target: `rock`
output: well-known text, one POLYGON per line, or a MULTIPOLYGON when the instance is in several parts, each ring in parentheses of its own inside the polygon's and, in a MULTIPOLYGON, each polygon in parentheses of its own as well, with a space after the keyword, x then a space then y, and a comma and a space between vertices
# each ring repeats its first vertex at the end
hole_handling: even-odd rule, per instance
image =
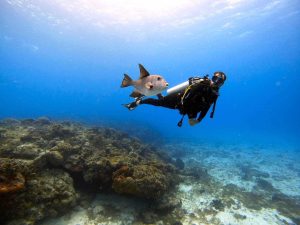
POLYGON ((185 165, 183 161, 179 158, 176 158, 176 160, 174 164, 177 168, 181 170, 184 169, 185 165))
POLYGON ((269 174, 265 172, 260 171, 256 169, 249 167, 251 166, 246 166, 242 165, 241 168, 241 170, 243 174, 242 179, 247 180, 252 180, 254 178, 268 178, 269 176, 269 174))
MULTIPOLYGON (((31 165, 30 167, 31 162, 28 160, 13 159, 7 158, 1 158, 0 156, 0 175, 6 177, 10 179, 15 176, 16 176, 16 174, 20 173, 25 177, 30 175, 32 170, 31 165)), ((6 179, 2 179, 2 181, 4 180, 6 179)))
POLYGON ((2 149, 0 156, 3 157, 7 158, 24 159, 33 159, 37 157, 38 157, 41 152, 41 149, 33 143, 28 143, 24 144, 20 144, 16 146, 7 146, 6 148, 2 149))
POLYGON ((13 220, 7 223, 6 225, 34 225, 34 222, 33 221, 29 221, 25 219, 16 219, 18 220, 13 220))
POLYGON ((179 221, 175 221, 177 222, 172 223, 172 225, 184 225, 179 221))
POLYGON ((286 216, 292 219, 295 224, 300 224, 300 214, 299 216, 300 209, 299 198, 294 198, 290 196, 285 195, 281 193, 274 193, 272 196, 271 201, 273 208, 277 208, 286 216))
POLYGON ((98 215, 104 212, 105 210, 103 206, 99 205, 95 206, 93 209, 93 213, 94 215, 98 215))
POLYGON ((48 138, 64 138, 62 139, 67 138, 69 138, 74 135, 74 132, 70 129, 67 127, 62 126, 64 125, 58 124, 53 124, 50 128, 50 130, 48 138))
POLYGON ((257 187, 266 191, 270 192, 274 192, 276 190, 271 183, 263 179, 259 178, 255 181, 257 182, 257 187))
POLYGON ((210 177, 206 169, 203 168, 199 166, 191 166, 193 167, 189 167, 185 169, 184 174, 190 176, 191 176, 197 179, 206 180, 210 179, 210 177))
POLYGON ((282 202, 289 201, 290 199, 288 196, 281 193, 274 193, 272 196, 272 201, 275 202, 282 202))
POLYGON ((7 193, 11 193, 16 192, 20 190, 24 189, 25 185, 25 180, 24 176, 20 173, 18 171, 18 173, 11 175, 5 175, 0 173, 0 194, 7 193))
MULTIPOLYGON (((121 194, 125 194, 150 199, 159 199, 173 186, 178 182, 178 171, 171 163, 170 158, 165 153, 161 154, 159 149, 143 143, 139 140, 115 129, 99 127, 94 129, 70 122, 64 123, 52 122, 47 118, 38 118, 37 120, 29 119, 20 121, 16 120, 8 120, 0 123, 0 182, 5 188, 1 190, 6 194, 0 194, 0 219, 6 222, 13 219, 17 221, 30 221, 34 223, 47 217, 58 216, 72 208, 75 204, 78 197, 73 185, 72 177, 77 188, 94 194, 101 191, 114 191, 121 194), (10 187, 8 192, 8 176, 12 182, 22 181, 21 174, 24 179, 24 186, 17 186, 19 190, 10 187)), ((177 206, 174 200, 167 200, 158 207, 167 211, 177 206)), ((93 208, 93 215, 97 212, 93 208)), ((86 206, 90 207, 88 200, 86 206)))
POLYGON ((46 217, 53 215, 54 211, 59 214, 68 210, 74 206, 77 199, 77 195, 74 189, 72 178, 65 172, 61 170, 48 170, 46 171, 42 171, 34 176, 27 179, 26 184, 26 188, 19 192, 12 194, 5 195, 0 196, 0 216, 3 220, 3 221, 11 219, 24 219, 32 221, 38 221, 46 217))
POLYGON ((154 212, 148 211, 144 211, 146 212, 141 213, 141 215, 140 215, 142 219, 142 221, 146 224, 154 224, 158 219, 159 218, 158 215, 157 216, 154 212))
POLYGON ((33 125, 34 121, 34 119, 25 119, 21 121, 21 124, 25 126, 29 126, 33 125))
POLYGON ((223 211, 225 207, 221 200, 219 199, 214 199, 211 203, 210 205, 215 209, 221 211, 223 211))
POLYGON ((47 157, 47 162, 51 165, 55 167, 57 167, 63 165, 63 157, 60 152, 56 151, 52 151, 45 154, 46 159, 47 157))
POLYGON ((158 169, 154 166, 144 165, 137 165, 132 167, 124 166, 120 168, 120 169, 113 173, 113 183, 112 187, 117 193, 124 194, 128 194, 140 197, 148 198, 157 198, 161 196, 165 193, 169 186, 169 181, 167 176, 162 171, 158 169))
POLYGON ((237 219, 239 220, 243 220, 247 219, 247 216, 245 215, 243 215, 236 213, 235 212, 233 216, 237 219))
POLYGON ((164 195, 163 197, 157 200, 153 206, 153 208, 157 211, 161 213, 168 213, 179 207, 181 207, 182 204, 180 199, 176 198, 175 196, 169 195, 164 195))
POLYGON ((17 120, 12 118, 5 118, 7 119, 3 119, 1 122, 1 124, 5 125, 6 126, 15 126, 20 124, 20 121, 17 120))
POLYGON ((14 152, 13 150, 14 158, 30 159, 33 159, 39 156, 40 152, 40 150, 35 144, 29 143, 27 144, 23 144, 18 146, 14 152))
POLYGON ((90 207, 88 207, 86 211, 88 218, 91 220, 95 219, 95 217, 93 213, 93 209, 90 207))
POLYGON ((44 125, 50 125, 51 123, 50 119, 46 117, 41 117, 37 118, 34 122, 35 125, 43 126, 44 125))

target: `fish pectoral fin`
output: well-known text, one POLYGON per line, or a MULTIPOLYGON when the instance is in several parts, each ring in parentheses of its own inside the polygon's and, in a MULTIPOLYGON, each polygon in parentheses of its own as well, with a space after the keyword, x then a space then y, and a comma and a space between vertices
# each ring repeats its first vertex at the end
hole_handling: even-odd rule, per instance
POLYGON ((145 86, 148 90, 154 89, 153 88, 153 84, 151 82, 147 82, 145 86))
POLYGON ((160 100, 164 98, 162 94, 160 93, 158 94, 157 95, 158 99, 160 99, 160 100))
POLYGON ((139 64, 140 73, 140 77, 139 78, 141 79, 150 75, 148 71, 142 66, 144 65, 139 64))
POLYGON ((135 90, 136 91, 133 91, 130 95, 130 97, 137 98, 143 97, 144 95, 139 92, 135 90))

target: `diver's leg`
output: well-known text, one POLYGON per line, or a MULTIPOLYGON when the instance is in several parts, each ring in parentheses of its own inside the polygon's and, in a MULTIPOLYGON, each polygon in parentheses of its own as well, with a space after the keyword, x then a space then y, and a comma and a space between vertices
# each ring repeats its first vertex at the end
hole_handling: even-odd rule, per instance
POLYGON ((195 118, 191 118, 190 120, 189 118, 189 122, 190 126, 193 126, 199 123, 200 121, 195 118))
POLYGON ((190 112, 188 113, 186 114, 188 114, 189 122, 190 125, 193 126, 198 123, 200 122, 200 121, 196 119, 197 115, 197 113, 195 112, 191 112, 193 113, 190 112))
POLYGON ((162 106, 162 100, 158 99, 148 98, 143 100, 142 100, 138 103, 141 104, 148 104, 156 106, 162 106))

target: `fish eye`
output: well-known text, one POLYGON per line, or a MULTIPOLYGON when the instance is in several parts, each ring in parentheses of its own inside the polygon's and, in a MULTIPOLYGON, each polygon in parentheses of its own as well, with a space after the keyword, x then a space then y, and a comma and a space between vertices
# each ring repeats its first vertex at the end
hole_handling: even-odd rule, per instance
POLYGON ((161 77, 157 77, 157 80, 160 81, 161 79, 161 77))

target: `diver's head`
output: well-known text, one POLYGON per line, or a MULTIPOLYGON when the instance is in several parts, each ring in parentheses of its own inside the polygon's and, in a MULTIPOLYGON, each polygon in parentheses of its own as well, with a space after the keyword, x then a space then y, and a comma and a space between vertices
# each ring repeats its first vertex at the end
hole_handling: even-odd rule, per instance
POLYGON ((215 72, 212 78, 212 81, 214 84, 215 85, 219 88, 223 85, 226 79, 226 75, 222 72, 218 71, 219 72, 215 72))

